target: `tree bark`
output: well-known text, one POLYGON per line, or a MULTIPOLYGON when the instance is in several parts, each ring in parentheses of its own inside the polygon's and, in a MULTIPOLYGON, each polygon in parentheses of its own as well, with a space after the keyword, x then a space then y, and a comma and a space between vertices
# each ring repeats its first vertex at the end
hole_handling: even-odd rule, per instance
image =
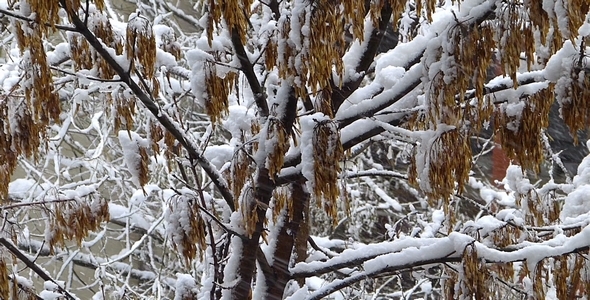
POLYGON ((304 214, 305 208, 308 204, 309 200, 309 195, 305 190, 302 182, 291 183, 291 190, 292 212, 285 209, 283 213, 284 220, 281 227, 277 238, 275 250, 272 255, 273 259, 272 267, 274 278, 266 278, 267 282, 266 284, 267 288, 266 299, 277 300, 283 299, 284 291, 287 284, 291 278, 289 268, 292 260, 292 256, 296 249, 294 249, 300 228, 304 223, 304 214), (291 214, 293 219, 288 219, 291 214))
MULTIPOLYGON (((262 232, 266 217, 266 208, 269 204, 276 185, 275 179, 270 177, 269 171, 263 163, 258 169, 257 175, 254 181, 254 201, 249 201, 249 211, 256 210, 257 220, 254 231, 251 237, 242 241, 243 245, 241 253, 235 253, 232 255, 240 255, 240 261, 238 269, 238 273, 239 283, 231 290, 231 298, 236 300, 251 299, 252 295, 251 285, 254 273, 256 269, 256 258, 259 250, 259 240, 262 232)), ((283 99, 285 102, 284 111, 280 120, 282 124, 287 132, 287 136, 291 136, 293 126, 296 116, 298 99, 295 95, 294 89, 291 87, 287 99, 283 99)))

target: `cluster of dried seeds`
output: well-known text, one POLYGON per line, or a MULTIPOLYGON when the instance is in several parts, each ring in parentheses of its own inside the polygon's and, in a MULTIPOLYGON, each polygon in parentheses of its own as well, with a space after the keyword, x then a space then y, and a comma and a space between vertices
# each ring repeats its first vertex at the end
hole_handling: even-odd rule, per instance
POLYGON ((143 75, 149 80, 153 78, 155 73, 156 59, 156 43, 151 24, 148 19, 138 14, 135 17, 131 18, 127 24, 125 48, 125 52, 133 67, 135 67, 135 63, 139 64, 142 68, 143 75))
POLYGON ((338 179, 338 175, 340 172, 340 161, 344 154, 340 140, 338 128, 336 123, 329 120, 325 120, 317 123, 314 129, 313 147, 314 151, 313 155, 314 161, 314 179, 313 194, 319 206, 323 207, 324 210, 331 219, 335 225, 338 221, 338 201, 340 194, 338 179))
MULTIPOLYGON (((540 166, 544 159, 544 147, 541 137, 542 131, 548 127, 549 123, 549 112, 554 101, 553 92, 553 85, 549 85, 548 87, 532 95, 519 100, 525 103, 524 107, 518 116, 512 115, 508 115, 503 109, 497 110, 494 120, 496 125, 495 130, 501 144, 504 152, 508 158, 516 161, 525 169, 533 170, 539 173, 540 166)), ((505 104, 499 107, 504 107, 505 104)))
POLYGON ((182 258, 184 258, 187 267, 191 261, 198 257, 202 259, 202 256, 207 246, 206 241, 205 222, 200 213, 198 206, 192 203, 197 199, 184 195, 178 195, 170 200, 168 204, 168 208, 171 212, 170 216, 174 216, 167 219, 169 226, 175 228, 171 234, 171 238, 172 244, 175 250, 180 252, 182 258))
POLYGON ((108 203, 101 195, 92 194, 84 199, 71 199, 71 201, 66 201, 54 203, 50 218, 51 235, 47 241, 52 252, 55 246, 65 246, 68 241, 74 240, 80 246, 84 238, 92 231, 99 229, 102 223, 108 221, 110 217, 108 203))

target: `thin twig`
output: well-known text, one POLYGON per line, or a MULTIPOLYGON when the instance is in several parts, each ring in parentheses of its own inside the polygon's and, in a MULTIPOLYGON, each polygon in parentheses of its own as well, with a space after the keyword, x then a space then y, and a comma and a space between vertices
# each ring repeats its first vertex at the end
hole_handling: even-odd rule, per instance
POLYGON ((43 270, 33 262, 15 246, 10 242, 4 238, 0 236, 0 244, 4 246, 9 251, 19 260, 22 262, 34 272, 42 279, 53 283, 57 286, 58 290, 70 300, 76 300, 77 298, 71 295, 68 291, 52 278, 43 270))
MULTIPOLYGON (((3 14, 14 18, 33 23, 38 23, 34 20, 18 14, 16 14, 10 11, 2 9, 0 9, 0 14, 3 14)), ((49 27, 53 27, 60 30, 67 31, 76 32, 80 32, 74 27, 62 25, 45 23, 42 25, 49 27)))

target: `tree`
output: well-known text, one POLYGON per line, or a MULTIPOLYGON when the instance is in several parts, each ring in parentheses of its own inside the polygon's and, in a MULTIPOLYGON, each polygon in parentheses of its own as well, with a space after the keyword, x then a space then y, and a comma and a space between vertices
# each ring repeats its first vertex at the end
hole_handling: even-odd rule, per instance
POLYGON ((555 102, 575 141, 588 124, 590 113, 590 80, 588 73, 589 4, 582 0, 553 1, 481 0, 445 1, 208 0, 196 4, 194 15, 162 0, 142 1, 125 22, 119 21, 109 1, 23 0, 0 2, 0 11, 4 16, 4 57, 0 65, 2 130, 0 136, 2 214, 0 268, 0 298, 52 299, 56 297, 214 299, 403 299, 416 295, 431 299, 520 297, 569 299, 590 293, 587 258, 590 242, 588 157, 572 179, 547 135, 550 108, 555 102), (511 161, 501 188, 471 170, 497 142, 511 161), (533 184, 526 176, 549 166, 550 182, 533 184), (563 179, 553 178, 554 166, 567 174, 563 179), (81 268, 94 270, 94 276, 81 277, 81 268), (488 76, 494 66, 501 70, 500 77, 488 76))

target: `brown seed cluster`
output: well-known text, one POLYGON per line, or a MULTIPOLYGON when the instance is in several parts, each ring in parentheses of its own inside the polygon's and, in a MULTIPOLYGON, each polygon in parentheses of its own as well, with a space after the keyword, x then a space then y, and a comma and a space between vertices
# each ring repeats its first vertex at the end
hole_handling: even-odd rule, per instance
POLYGON ((273 193, 272 202, 272 206, 273 212, 272 217, 275 224, 279 221, 278 219, 282 214, 282 212, 285 208, 289 214, 289 220, 293 220, 293 211, 292 207, 293 203, 293 199, 290 196, 291 193, 285 188, 277 188, 273 193))
POLYGON ((554 271, 553 274, 553 283, 556 289, 557 299, 569 299, 578 296, 580 299, 587 295, 590 291, 590 278, 588 275, 590 270, 585 257, 587 254, 587 250, 581 253, 565 255, 553 258, 552 261, 554 271))
POLYGON ((561 113, 564 121, 568 126, 574 139, 574 142, 578 143, 578 131, 588 128, 590 124, 590 75, 580 71, 574 67, 571 75, 571 84, 566 89, 566 93, 565 97, 569 99, 569 101, 563 101, 561 108, 561 113))
POLYGON ((92 194, 84 199, 74 199, 71 201, 65 201, 53 204, 53 208, 50 213, 50 227, 52 232, 48 241, 50 249, 53 252, 55 246, 66 246, 66 242, 73 240, 80 246, 84 238, 92 231, 99 229, 102 222, 106 222, 110 219, 108 203, 102 196, 92 194))
MULTIPOLYGON (((247 236, 251 238, 256 229, 259 218, 258 212, 260 209, 264 210, 268 208, 263 204, 258 201, 255 196, 255 188, 250 185, 246 185, 243 189, 240 196, 241 198, 240 209, 244 222, 244 227, 247 236)), ((264 222, 269 221, 265 217, 264 222)))
POLYGON ((11 299, 11 294, 10 283, 11 281, 9 276, 9 272, 8 265, 9 267, 8 259, 5 255, 3 251, 1 254, 0 252, 0 299, 11 299))
MULTIPOLYGON (((309 51, 302 57, 303 63, 307 65, 304 69, 309 70, 309 73, 302 71, 296 74, 302 78, 302 82, 307 83, 313 94, 325 88, 330 89, 330 84, 332 77, 333 69, 342 78, 344 71, 344 66, 341 58, 345 48, 344 29, 341 7, 331 0, 315 0, 313 6, 311 16, 310 32, 308 37, 301 36, 309 40, 309 51)), ((355 10, 348 12, 350 15, 355 10)))
MULTIPOLYGON (((425 191, 431 204, 437 203, 438 199, 445 199, 445 213, 449 212, 449 206, 450 196, 457 192, 462 193, 469 178, 469 173, 472 161, 471 148, 468 135, 460 129, 454 128, 440 134, 432 144, 425 154, 430 162, 428 168, 428 177, 430 184, 430 191, 425 191)), ((414 185, 418 185, 417 162, 415 156, 412 157, 409 172, 410 183, 414 185)))
MULTIPOLYGON (((414 119, 412 123, 414 128, 420 130, 428 129, 435 130, 442 123, 455 127, 439 135, 425 154, 429 159, 428 173, 431 189, 427 193, 431 201, 438 201, 441 197, 447 200, 455 191, 462 192, 469 177, 472 156, 469 138, 470 134, 481 129, 484 120, 489 119, 493 111, 490 100, 483 96, 483 87, 486 79, 487 71, 493 60, 494 34, 491 24, 485 24, 480 27, 457 24, 449 32, 449 45, 444 50, 441 46, 437 55, 437 60, 445 59, 450 68, 439 72, 432 80, 430 84, 430 90, 427 96, 430 101, 429 109, 424 119, 414 119), (465 92, 474 86, 476 99, 465 99, 465 92), (464 126, 466 122, 471 126, 464 126)), ((417 164, 413 157, 409 177, 413 183, 417 184, 417 164)))
POLYGON ((115 112, 114 121, 114 128, 117 133, 120 129, 124 129, 128 131, 134 129, 134 117, 136 113, 136 100, 135 96, 131 95, 124 90, 120 90, 112 94, 114 97, 115 112))
MULTIPOLYGON (((31 12, 35 12, 35 20, 37 24, 50 24, 54 25, 59 23, 60 19, 59 14, 60 5, 59 7, 59 1, 30 0, 26 2, 28 2, 31 12)), ((43 26, 39 29, 44 33, 42 34, 47 34, 48 32, 52 32, 54 28, 50 27, 43 27, 43 26)), ((71 2, 76 2, 75 0, 71 2)))
MULTIPOLYGON (((16 167, 16 161, 19 155, 23 155, 36 158, 39 148, 45 135, 45 128, 52 123, 61 123, 60 117, 61 107, 58 95, 54 89, 51 71, 48 64, 43 41, 48 32, 48 27, 19 20, 12 20, 19 48, 23 56, 21 63, 21 79, 2 100, 0 106, 0 123, 2 127, 0 131, 0 158, 4 162, 0 169, 0 198, 5 199, 10 178, 16 167), (24 96, 18 93, 19 89, 24 90, 24 96)), ((32 9, 38 9, 47 13, 46 17, 37 12, 36 17, 41 18, 40 22, 47 22, 54 21, 53 14, 57 14, 57 3, 42 1, 34 1, 30 3, 32 9)))
POLYGON ((205 222, 200 213, 198 206, 193 203, 197 199, 182 195, 179 195, 172 198, 168 204, 169 208, 175 217, 168 220, 171 224, 176 229, 172 235, 172 243, 175 250, 179 251, 187 266, 190 265, 191 261, 198 257, 202 259, 203 252, 207 246, 206 241, 205 222), (183 223, 188 222, 188 224, 183 223))
POLYGON ((237 210, 240 206, 239 201, 243 189, 247 182, 252 179, 252 175, 254 171, 252 164, 253 160, 251 154, 257 151, 257 142, 247 142, 247 138, 250 136, 254 136, 259 133, 260 129, 257 121, 252 121, 250 131, 241 131, 240 139, 241 147, 235 152, 231 162, 229 176, 227 179, 231 187, 234 198, 234 205, 237 210))
POLYGON ((527 66, 529 71, 535 59, 534 55, 535 49, 533 31, 531 24, 526 17, 526 15, 522 8, 521 4, 514 2, 509 2, 501 11, 501 15, 498 19, 497 30, 496 30, 498 42, 497 43, 500 56, 500 61, 505 73, 513 79, 513 86, 517 88, 517 84, 516 74, 520 67, 520 58, 521 52, 524 53, 527 61, 527 66))
POLYGON ((164 129, 160 126, 158 122, 152 119, 150 119, 149 124, 149 130, 148 134, 152 153, 155 156, 160 153, 160 147, 159 143, 164 137, 164 129))
POLYGON ((278 173, 282 169, 284 160, 285 154, 289 145, 288 138, 288 134, 286 128, 284 128, 283 124, 278 118, 270 117, 266 123, 268 127, 266 140, 273 141, 272 145, 274 149, 266 149, 268 156, 267 162, 268 166, 269 174, 270 178, 274 178, 278 173))
POLYGON ((211 62, 205 62, 205 79, 206 85, 205 106, 207 114, 210 118, 212 123, 217 124, 228 111, 229 103, 229 95, 237 79, 237 74, 233 72, 228 73, 223 75, 219 74, 216 65, 211 62))
MULTIPOLYGON (((123 52, 123 44, 122 37, 115 33, 109 20, 107 14, 100 10, 92 12, 92 17, 94 20, 89 28, 105 45, 115 50, 115 55, 121 55, 123 52)), ((92 59, 98 67, 98 76, 102 78, 110 79, 116 74, 112 67, 92 48, 92 59)))
POLYGON ((470 298, 475 299, 487 299, 490 292, 488 282, 490 281, 489 274, 485 262, 478 258, 476 249, 474 245, 468 245, 463 253, 462 265, 464 274, 463 279, 461 296, 466 299, 470 298))
POLYGON ((74 33, 70 35, 70 44, 71 58, 73 62, 74 68, 76 71, 84 69, 91 69, 93 66, 93 54, 91 48, 89 44, 83 36, 79 34, 74 33))
POLYGON ((240 207, 239 202, 239 198, 246 183, 251 177, 252 172, 251 161, 250 156, 245 151, 245 149, 240 149, 235 152, 231 165, 229 180, 228 180, 231 186, 234 197, 234 205, 237 210, 240 207))
POLYGON ((142 71, 144 76, 149 80, 153 78, 155 73, 156 53, 156 43, 150 22, 144 17, 140 15, 137 15, 128 21, 126 33, 125 52, 133 68, 135 68, 137 63, 141 67, 140 71, 142 71))
MULTIPOLYGON (((496 134, 499 138, 503 150, 507 157, 518 162, 523 168, 539 172, 541 163, 544 161, 544 146, 541 137, 542 131, 548 127, 549 123, 549 113, 551 106, 554 101, 553 92, 553 85, 550 86, 530 96, 526 96, 519 100, 524 102, 524 107, 520 115, 514 116, 509 116, 501 109, 495 114, 496 134)), ((499 107, 503 108, 506 104, 499 107)))
POLYGON ((161 49, 171 54, 178 60, 180 60, 182 56, 181 49, 181 45, 176 41, 176 37, 173 30, 171 28, 169 31, 164 33, 160 38, 161 38, 160 49, 161 49))
POLYGON ((246 31, 248 27, 248 21, 250 9, 252 5, 253 0, 208 0, 206 7, 206 15, 207 21, 206 30, 210 47, 216 27, 223 22, 231 31, 235 31, 240 37, 242 43, 246 43, 247 36, 246 31))
POLYGON ((338 179, 338 175, 340 172, 340 161, 344 154, 340 140, 337 124, 331 120, 318 121, 314 129, 314 137, 312 142, 314 151, 313 155, 314 161, 314 179, 313 194, 316 199, 317 204, 322 207, 327 214, 332 220, 335 226, 338 221, 338 201, 340 194, 338 179))
MULTIPOLYGON (((488 71, 495 57, 499 58, 504 73, 512 79, 514 88, 517 88, 516 74, 521 66, 521 54, 525 57, 529 70, 536 59, 535 45, 544 45, 552 54, 561 47, 563 40, 560 33, 567 31, 563 28, 558 28, 564 24, 551 19, 539 1, 507 1, 497 8, 495 20, 486 20, 477 27, 459 22, 449 30, 446 46, 440 48, 438 56, 433 58, 444 62, 447 67, 430 81, 427 96, 430 106, 424 117, 415 116, 411 122, 414 129, 433 130, 441 123, 457 127, 454 135, 459 139, 447 139, 448 145, 441 139, 435 143, 436 149, 442 149, 455 156, 450 168, 437 166, 434 159, 430 159, 429 175, 433 188, 442 188, 442 192, 428 195, 434 197, 446 197, 456 190, 453 187, 455 179, 459 186, 460 192, 463 180, 467 180, 467 171, 471 166, 470 159, 460 157, 472 157, 466 136, 479 132, 485 121, 495 120, 496 131, 509 157, 527 169, 537 170, 544 157, 543 143, 539 138, 541 131, 547 127, 549 108, 554 99, 553 85, 523 99, 526 103, 522 116, 506 116, 503 104, 494 111, 493 99, 484 95, 484 86, 488 71), (474 98, 465 99, 466 91, 474 89, 474 98), (515 126, 519 129, 510 128, 515 126)), ((590 124, 590 105, 586 105, 590 83, 579 67, 571 76, 573 80, 567 96, 573 100, 562 105, 562 113, 565 121, 574 133, 590 124)), ((576 0, 579 10, 571 11, 572 5, 567 4, 569 29, 577 28, 582 24, 589 5, 576 0)), ((418 175, 414 167, 410 171, 410 177, 418 175)), ((434 153, 428 153, 432 158, 434 153)))

